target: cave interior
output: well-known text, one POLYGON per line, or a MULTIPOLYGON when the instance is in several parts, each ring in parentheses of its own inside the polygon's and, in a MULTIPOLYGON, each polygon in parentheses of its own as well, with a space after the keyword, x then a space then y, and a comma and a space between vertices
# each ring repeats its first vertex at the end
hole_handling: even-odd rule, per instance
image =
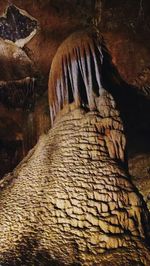
MULTIPOLYGON (((84 28, 91 19, 95 10, 93 7, 93 1, 87 0, 60 1, 44 0, 46 1, 30 0, 25 1, 19 0, 14 0, 9 3, 3 0, 0 0, 0 64, 1 68, 0 77, 0 178, 14 169, 19 162, 23 159, 28 152, 37 142, 40 136, 48 131, 51 126, 47 93, 48 87, 48 78, 52 60, 58 47, 65 38, 71 33, 77 30, 84 28)), ((104 83, 114 95, 120 108, 127 138, 127 153, 129 170, 133 181, 142 193, 150 209, 150 108, 150 65, 149 61, 150 55, 150 40, 149 36, 150 32, 150 4, 149 0, 135 0, 131 1, 119 0, 114 1, 102 0, 100 8, 98 9, 99 23, 99 29, 104 39, 110 55, 105 57, 103 70, 104 83), (134 93, 136 88, 138 88, 138 95, 134 93)))

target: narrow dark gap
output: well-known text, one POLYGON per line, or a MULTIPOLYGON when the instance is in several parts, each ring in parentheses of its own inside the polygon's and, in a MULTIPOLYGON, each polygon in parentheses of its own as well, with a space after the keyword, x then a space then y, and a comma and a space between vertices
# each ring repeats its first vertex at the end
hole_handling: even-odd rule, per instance
POLYGON ((81 105, 86 108, 87 108, 88 104, 88 99, 85 85, 82 75, 80 67, 79 59, 80 60, 82 56, 80 53, 80 51, 78 48, 78 53, 79 53, 77 56, 77 50, 76 52, 78 67, 78 78, 77 76, 78 82, 78 88, 77 88, 80 99, 81 105))
MULTIPOLYGON (((97 97, 99 96, 99 86, 97 81, 96 74, 95 64, 96 63, 98 67, 101 66, 101 61, 97 59, 99 59, 99 53, 97 57, 97 54, 95 54, 96 50, 94 46, 94 49, 92 46, 93 52, 94 53, 96 58, 96 62, 95 62, 94 61, 94 60, 91 49, 89 46, 90 60, 91 64, 91 68, 92 84, 92 89, 97 97)), ((100 70, 99 73, 100 75, 100 70)))
POLYGON ((67 59, 65 63, 66 67, 65 65, 66 69, 66 76, 65 78, 65 73, 63 73, 64 77, 64 80, 66 77, 65 87, 66 85, 66 92, 68 93, 68 97, 69 103, 73 103, 74 102, 73 89, 70 78, 70 75, 74 74, 72 73, 71 72, 69 76, 69 72, 68 65, 69 63, 67 59))
POLYGON ((87 107, 88 105, 88 101, 86 89, 84 81, 80 70, 78 72, 78 87, 81 103, 81 104, 83 107, 87 107))
POLYGON ((19 162, 21 157, 22 159, 23 157, 22 142, 21 140, 11 139, 13 140, 4 139, 0 139, 0 160, 1 164, 0 177, 1 179, 3 176, 3 175, 13 170, 19 162))

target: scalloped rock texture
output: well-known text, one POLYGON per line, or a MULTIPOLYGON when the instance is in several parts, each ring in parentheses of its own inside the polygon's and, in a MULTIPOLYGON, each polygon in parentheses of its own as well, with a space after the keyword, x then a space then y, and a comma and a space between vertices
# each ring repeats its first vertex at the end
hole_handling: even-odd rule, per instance
MULTIPOLYGON (((11 1, 20 8, 25 10, 37 19, 40 25, 40 29, 33 39, 25 46, 24 51, 9 43, 5 46, 13 47, 9 51, 16 50, 15 60, 11 55, 8 59, 11 59, 9 64, 5 64, 10 60, 5 60, 1 62, 2 69, 4 69, 2 77, 6 76, 9 81, 10 77, 18 79, 23 77, 32 73, 41 78, 39 82, 42 83, 42 91, 47 91, 47 86, 48 74, 52 59, 59 45, 62 41, 67 36, 76 29, 81 28, 86 24, 87 17, 90 20, 93 9, 90 1, 72 1, 66 0, 62 2, 61 0, 38 0, 32 1, 28 0, 24 1, 21 0, 11 1), (18 59, 20 55, 26 60, 20 61, 18 59)), ((149 36, 150 30, 150 20, 149 16, 150 8, 150 2, 146 0, 141 1, 133 0, 132 4, 128 1, 122 0, 114 1, 104 0, 102 6, 102 10, 101 29, 111 54, 113 62, 117 67, 122 77, 128 82, 139 87, 144 91, 149 91, 149 74, 150 40, 149 36), (137 75, 142 72, 137 79, 137 75)), ((2 164, 3 166, 5 161, 4 173, 10 171, 35 143, 40 135, 48 130, 49 116, 45 95, 36 105, 35 112, 27 113, 20 109, 16 110, 8 109, 3 106, 0 107, 2 111, 0 115, 0 129, 2 140, 5 136, 6 143, 5 150, 1 154, 3 159, 2 164), (9 141, 16 141, 21 140, 18 150, 14 150, 12 155, 10 151, 9 141), (9 152, 16 160, 11 166, 11 159, 8 158, 9 152), (14 124, 12 129, 13 135, 10 134, 10 128, 14 124), (7 123, 4 122, 8 119, 7 123)), ((129 166, 130 172, 133 177, 133 181, 138 187, 144 197, 150 209, 149 198, 150 185, 149 168, 150 163, 149 159, 150 145, 149 135, 150 129, 149 109, 144 107, 142 102, 140 117, 136 112, 132 113, 129 109, 128 116, 132 115, 132 122, 129 126, 128 134, 129 166)), ((103 261, 103 265, 120 265, 120 254, 123 252, 121 265, 143 265, 144 261, 136 262, 132 260, 132 256, 137 256, 134 245, 128 249, 131 257, 126 259, 126 255, 128 254, 128 250, 118 250, 114 253, 107 253, 107 259, 103 261)), ((7 5, 8 1, 0 0, 0 13, 2 15, 7 5)), ((44 257, 48 257, 47 251, 39 251, 39 258, 42 252, 43 260, 40 265, 46 265, 44 257)), ((26 244, 32 247, 32 240, 28 242, 28 236, 24 235, 24 239, 26 244)), ((142 254, 147 253, 144 248, 137 251, 142 254)), ((77 251, 79 245, 74 244, 77 251)), ((36 242, 38 238, 34 237, 34 241, 36 242)), ((12 261, 10 265, 14 265, 12 261)), ((24 248, 20 247, 21 251, 24 248)))
POLYGON ((113 99, 108 93, 104 92, 100 99, 100 110, 87 112, 83 109, 71 106, 56 119, 54 126, 47 135, 42 136, 34 148, 15 170, 4 178, 0 183, 1 191, 0 232, 0 265, 83 265, 87 266, 98 265, 117 265, 121 266, 138 265, 148 266, 150 262, 149 249, 146 243, 149 239, 150 230, 149 225, 149 215, 146 205, 138 192, 131 182, 126 170, 116 160, 116 156, 121 149, 124 153, 124 135, 121 121, 113 99), (117 132, 113 138, 111 132, 117 132), (111 153, 109 142, 112 142, 111 148, 111 153), (123 136, 118 138, 118 134, 123 136))
POLYGON ((143 196, 146 202, 149 209, 150 211, 150 154, 143 153, 140 154, 134 155, 134 157, 129 159, 129 168, 132 178, 133 182, 137 187, 143 196))

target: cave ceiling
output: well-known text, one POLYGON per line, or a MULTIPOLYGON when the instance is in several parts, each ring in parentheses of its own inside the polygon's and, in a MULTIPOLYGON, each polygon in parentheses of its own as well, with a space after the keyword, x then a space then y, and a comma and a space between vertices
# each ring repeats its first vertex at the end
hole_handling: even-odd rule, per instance
MULTIPOLYGON (((16 164, 35 143, 38 137, 50 127, 47 97, 47 91, 48 77, 52 60, 56 52, 58 47, 69 34, 79 29, 85 28, 91 21, 95 11, 94 6, 95 1, 87 0, 63 0, 13 0, 9 3, 4 0, 0 0, 0 65, 1 69, 0 76, 0 108, 1 112, 0 119, 0 139, 1 147, 8 147, 12 141, 18 145, 19 154, 16 160, 16 164), (10 129, 12 129, 12 134, 10 139, 10 129)), ((112 62, 116 66, 121 82, 137 87, 148 94, 150 85, 150 65, 149 61, 150 55, 150 0, 135 0, 131 1, 121 0, 102 0, 98 11, 99 17, 99 28, 112 57, 112 62)), ((149 105, 149 100, 141 104, 141 113, 132 107, 137 104, 132 101, 132 96, 128 103, 128 109, 127 116, 131 118, 129 142, 129 151, 134 161, 134 154, 140 158, 138 154, 147 155, 150 151, 150 142, 148 141, 150 132, 149 105)), ((5 152, 9 153, 10 148, 5 148, 5 152)), ((145 165, 149 163, 149 159, 142 159, 146 160, 145 165)), ((3 172, 8 172, 5 168, 3 172)), ((134 165, 131 161, 130 165, 134 165)))
MULTIPOLYGON (((6 63, 10 59, 10 64, 3 64, 8 66, 7 76, 11 74, 10 80, 17 80, 28 77, 35 78, 38 82, 36 93, 41 95, 41 92, 47 91, 47 85, 48 75, 52 59, 59 45, 71 32, 84 27, 88 24, 92 17, 94 12, 94 1, 87 0, 85 1, 67 1, 55 0, 57 1, 47 0, 43 1, 35 0, 37 1, 26 0, 28 1, 14 0, 9 5, 7 1, 0 0, 0 37, 2 38, 3 46, 6 44, 6 48, 1 49, 3 55, 0 55, 0 66, 4 61, 6 56, 6 63), (15 45, 21 47, 15 47, 17 52, 13 52, 13 59, 11 55, 5 55, 5 52, 8 48, 8 41, 15 45), (22 65, 26 55, 26 64, 22 65)), ((149 65, 149 52, 150 42, 149 38, 150 26, 150 20, 149 16, 150 8, 149 0, 135 0, 131 2, 123 0, 119 1, 110 1, 104 0, 101 2, 100 17, 100 22, 99 26, 112 56, 113 63, 116 65, 122 77, 129 83, 134 83, 137 75, 144 71, 149 65)), ((16 99, 16 108, 19 102, 16 99)), ((1 76, 0 80, 4 80, 1 76)))

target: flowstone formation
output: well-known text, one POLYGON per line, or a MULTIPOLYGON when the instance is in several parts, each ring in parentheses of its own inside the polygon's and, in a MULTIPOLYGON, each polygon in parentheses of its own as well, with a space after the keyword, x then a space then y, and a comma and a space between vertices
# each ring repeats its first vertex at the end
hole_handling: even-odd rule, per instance
POLYGON ((13 172, 5 176, 0 183, 1 190, 0 195, 0 265, 7 265, 82 265, 89 266, 96 265, 109 266, 150 265, 149 244, 150 229, 149 224, 149 212, 143 199, 131 181, 128 172, 125 157, 126 140, 122 121, 118 106, 108 88, 103 86, 103 80, 102 69, 105 55, 107 51, 102 41, 92 31, 77 32, 65 40, 58 50, 52 64, 49 82, 49 100, 52 128, 47 135, 44 135, 13 172))

